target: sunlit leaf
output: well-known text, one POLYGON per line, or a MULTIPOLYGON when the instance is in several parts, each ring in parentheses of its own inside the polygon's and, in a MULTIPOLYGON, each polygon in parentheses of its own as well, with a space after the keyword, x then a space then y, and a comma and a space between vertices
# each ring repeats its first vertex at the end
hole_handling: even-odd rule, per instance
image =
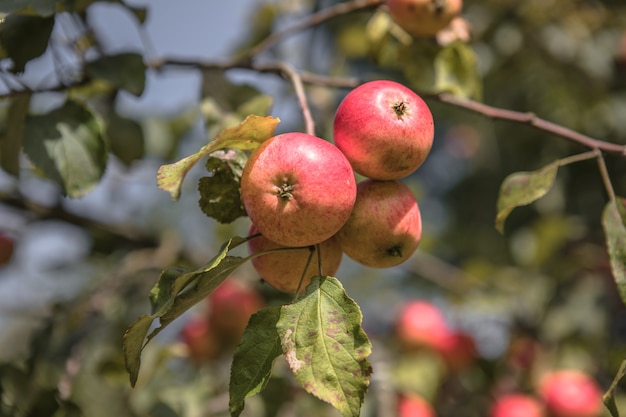
POLYGON ((602 217, 602 223, 605 234, 612 272, 622 301, 626 304, 626 228, 617 201, 612 200, 605 206, 602 217))
POLYGON ((125 90, 136 96, 140 96, 143 92, 145 85, 145 78, 146 68, 141 54, 133 53, 120 53, 120 54, 104 56, 96 60, 88 62, 85 67, 85 71, 90 78, 105 80, 117 87, 125 90))
POLYGON ((602 399, 606 407, 609 411, 612 417, 619 417, 620 414, 615 401, 615 390, 620 382, 626 374, 626 359, 621 364, 619 369, 607 391, 603 395, 602 399))
POLYGON ((0 56, 0 58, 10 58, 13 63, 11 70, 16 73, 20 73, 24 71, 27 62, 42 55, 47 48, 49 39, 54 25, 54 17, 44 17, 33 15, 28 15, 12 14, 4 18, 0 23, 0 47, 4 52, 5 56, 0 56))
POLYGON ((235 350, 231 368, 229 409, 233 417, 239 416, 243 410, 245 399, 261 392, 267 384, 270 378, 273 364, 275 359, 282 354, 280 338, 276 329, 276 325, 280 316, 280 307, 270 307, 259 311, 252 316, 242 337, 241 341, 235 350))
POLYGON ((171 268, 164 271, 150 293, 150 299, 152 307, 152 313, 141 317, 129 326, 125 334, 123 348, 126 367, 130 376, 131 385, 135 385, 140 366, 141 354, 142 347, 170 324, 175 319, 199 302, 203 300, 210 294, 235 270, 248 259, 227 255, 230 250, 246 241, 246 238, 234 237, 226 241, 216 256, 204 266, 194 271, 186 272, 178 268, 171 268), (159 326, 148 334, 154 319, 159 319, 159 326))
POLYGON ((71 197, 78 197, 87 193, 99 183, 105 171, 107 159, 107 151, 105 142, 102 135, 100 123, 88 109, 79 103, 69 100, 64 105, 46 114, 27 117, 24 132, 23 147, 25 152, 36 167, 61 186, 64 193, 71 197))
POLYGON ((434 62, 435 76, 435 88, 436 92, 449 92, 460 97, 481 100, 482 92, 481 82, 478 70, 476 55, 468 44, 464 42, 458 41, 450 44, 440 50, 437 54, 434 62))
POLYGON ((180 197, 182 183, 186 175, 200 159, 217 150, 228 148, 244 150, 253 150, 263 142, 273 136, 276 127, 280 119, 269 116, 263 116, 249 115, 245 120, 236 126, 223 130, 215 139, 204 146, 197 152, 175 163, 161 166, 158 171, 157 176, 157 183, 159 188, 169 192, 173 199, 176 200, 180 197))
POLYGON ((296 378, 306 391, 335 407, 343 416, 357 417, 359 414, 364 395, 368 388, 371 368, 367 358, 371 352, 371 344, 361 326, 362 316, 358 305, 347 296, 340 282, 334 277, 315 277, 307 288, 305 296, 293 304, 283 306, 277 327, 285 357, 296 378))
POLYGON ((19 176, 19 159, 21 151, 25 120, 29 109, 31 94, 24 94, 11 99, 2 131, 0 134, 0 165, 4 171, 15 176, 19 176))
POLYGON ((495 222, 496 229, 503 234, 505 220, 514 208, 530 204, 542 197, 550 190, 554 183, 559 166, 560 161, 556 161, 538 170, 529 172, 520 172, 514 173, 506 177, 500 188, 497 204, 497 214, 495 222))

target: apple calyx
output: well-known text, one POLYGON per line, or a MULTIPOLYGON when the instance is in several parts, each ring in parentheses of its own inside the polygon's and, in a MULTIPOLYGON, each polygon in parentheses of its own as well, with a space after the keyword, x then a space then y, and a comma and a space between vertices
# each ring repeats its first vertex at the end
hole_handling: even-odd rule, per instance
POLYGON ((387 254, 392 257, 402 257, 403 255, 402 251, 402 247, 398 245, 391 247, 387 250, 387 254))
POLYGON ((402 119, 408 112, 409 107, 407 102, 405 101, 400 101, 395 103, 391 106, 398 119, 402 119))
POLYGON ((277 194, 281 199, 285 200, 289 200, 293 197, 294 185, 289 183, 285 181, 282 185, 276 187, 277 194))

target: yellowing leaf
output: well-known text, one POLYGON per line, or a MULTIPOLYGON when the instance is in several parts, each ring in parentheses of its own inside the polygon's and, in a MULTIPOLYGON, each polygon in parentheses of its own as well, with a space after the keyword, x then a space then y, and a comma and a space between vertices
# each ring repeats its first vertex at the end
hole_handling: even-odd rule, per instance
POLYGON ((361 326, 362 316, 358 305, 346 295, 340 282, 335 277, 314 277, 307 288, 305 296, 295 303, 283 306, 277 328, 285 357, 296 378, 306 391, 333 406, 345 417, 359 417, 361 405, 369 384, 371 368, 367 358, 371 352, 371 344, 361 326))
POLYGON ((220 149, 231 148, 243 150, 253 150, 266 140, 273 136, 276 127, 281 120, 270 116, 263 116, 249 115, 244 121, 237 125, 223 130, 215 139, 204 146, 197 152, 172 164, 164 165, 159 168, 157 175, 157 184, 159 188, 169 192, 173 199, 177 200, 180 196, 181 189, 183 180, 187 174, 200 159, 213 152, 220 149))
POLYGON ((542 197, 549 191, 553 184, 560 164, 560 159, 554 162, 538 170, 529 172, 520 172, 514 173, 505 178, 501 186, 497 203, 497 214, 495 222, 496 229, 503 234, 505 220, 514 208, 530 204, 542 197))

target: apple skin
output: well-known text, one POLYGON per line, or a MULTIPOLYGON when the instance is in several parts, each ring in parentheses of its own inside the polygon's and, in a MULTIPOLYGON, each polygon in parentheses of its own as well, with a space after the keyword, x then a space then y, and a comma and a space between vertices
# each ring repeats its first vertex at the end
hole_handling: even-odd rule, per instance
POLYGON ((220 344, 208 318, 203 315, 198 315, 190 318, 185 324, 181 332, 181 338, 187 348, 188 356, 191 361, 198 364, 206 363, 215 360, 220 357, 221 349, 220 344))
POLYGON ((599 417, 602 413, 603 407, 602 396, 602 392, 596 381, 588 374, 578 370, 568 369, 551 371, 543 376, 539 384, 539 393, 545 404, 550 415, 554 417, 599 417))
MULTIPOLYGON (((251 262, 254 268, 261 278, 273 287, 283 292, 295 294, 305 266, 309 257, 310 250, 304 249, 275 252, 252 258, 251 262)), ((343 254, 336 238, 334 236, 319 244, 321 255, 322 274, 326 276, 333 276, 339 268, 343 254)), ((247 243, 250 255, 255 254, 263 251, 286 247, 270 240, 261 235, 251 239, 247 243)), ((319 275, 317 253, 314 253, 305 275, 301 288, 303 292, 313 276, 319 275)), ((249 230, 249 236, 259 233, 253 223, 249 230)))
POLYGON ((413 300, 408 302, 403 306, 396 319, 395 328, 397 340, 404 349, 411 350, 426 348, 434 351, 441 352, 445 350, 449 343, 452 332, 449 327, 447 322, 441 311, 430 302, 418 300, 413 300))
POLYGON ((454 18, 460 15, 463 5, 463 0, 385 0, 390 15, 394 21, 407 32, 417 37, 433 37, 441 30, 447 27, 454 18))
POLYGON ((344 153, 352 165, 355 172, 372 179, 383 180, 392 180, 408 176, 422 164, 431 150, 434 137, 434 125, 432 113, 425 102, 412 90, 397 82, 386 80, 378 80, 365 83, 350 91, 338 105, 333 124, 333 136, 335 145, 344 153))
POLYGON ((407 394, 405 395, 399 395, 397 399, 397 413, 398 417, 435 417, 435 413, 432 406, 423 398, 421 396, 414 394, 407 394))
POLYGON ((447 336, 439 352, 442 356, 449 369, 453 371, 460 371, 467 368, 474 363, 478 355, 475 342, 471 335, 461 331, 452 331, 447 336))
POLYGON ((13 256, 15 243, 13 239, 9 236, 2 232, 0 232, 0 266, 8 264, 11 260, 13 256))
POLYGON ((251 316, 265 306, 265 302, 257 291, 240 280, 230 277, 211 293, 207 298, 208 308, 208 314, 210 325, 214 332, 223 344, 233 346, 238 343, 246 327, 251 316))
POLYGON ((278 135, 266 141, 252 153, 243 171, 241 181, 241 193, 244 206, 252 222, 265 237, 279 244, 291 247, 308 246, 323 242, 331 237, 344 225, 351 213, 356 196, 356 181, 352 167, 341 151, 331 143, 315 136, 297 132, 278 135))
POLYGON ((352 259, 366 266, 376 268, 386 268, 398 265, 407 260, 415 251, 419 245, 421 239, 422 227, 420 210, 414 196, 407 186, 399 181, 382 181, 366 180, 359 183, 357 187, 357 196, 352 213, 346 223, 336 235, 343 252, 352 259))
POLYGON ((542 406, 537 399, 529 395, 521 393, 508 393, 496 399, 491 408, 490 417, 543 417, 544 415, 542 406))

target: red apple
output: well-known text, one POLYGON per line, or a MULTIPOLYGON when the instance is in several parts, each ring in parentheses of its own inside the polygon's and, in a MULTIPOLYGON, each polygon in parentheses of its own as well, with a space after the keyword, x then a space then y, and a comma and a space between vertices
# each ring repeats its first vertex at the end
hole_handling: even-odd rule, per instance
POLYGON ((277 243, 290 247, 307 246, 323 242, 331 237, 344 225, 352 210, 356 196, 356 182, 352 168, 342 152, 329 142, 317 137, 302 133, 295 132, 282 134, 269 139, 253 152, 244 169, 241 180, 241 193, 243 202, 250 219, 264 236, 277 243))
POLYGON ((378 80, 365 83, 350 91, 341 102, 336 111, 333 127, 334 143, 346 156, 356 172, 371 179, 384 180, 399 179, 412 173, 424 162, 431 149, 434 136, 434 124, 432 115, 426 103, 412 90, 394 81, 378 80))
POLYGON ((250 317, 265 305, 264 301, 258 292, 240 280, 231 277, 225 281, 212 293, 207 297, 209 318, 211 326, 214 330, 216 335, 225 343, 233 345, 237 343, 241 337, 248 323, 250 317))
POLYGON ((477 354, 476 345, 474 339, 467 333, 460 331, 452 331, 447 337, 440 351, 441 354, 449 369, 457 371, 467 368, 470 365, 476 360, 477 354))
POLYGON ((597 417, 601 415, 603 407, 601 389, 593 378, 588 374, 578 370, 573 370, 568 369, 549 372, 541 379, 539 387, 539 392, 551 416, 558 417, 597 417))
POLYGON ((386 0, 386 4, 390 15, 397 24, 409 33, 418 37, 433 37, 441 30, 447 27, 454 18, 460 15, 463 5, 463 0, 386 0))
MULTIPOLYGON (((304 248, 288 250, 274 252, 252 258, 251 263, 262 279, 278 290, 288 293, 295 293, 310 255, 311 251, 304 248)), ((336 238, 332 237, 319 245, 321 256, 322 275, 331 276, 335 274, 339 267, 343 253, 336 238)), ((247 241, 250 254, 256 254, 267 250, 287 248, 272 241, 261 235, 247 241)), ((310 282, 312 277, 320 275, 318 267, 318 256, 315 250, 304 276, 305 277, 300 288, 302 292, 310 282)), ((251 225, 248 235, 253 235, 258 233, 255 226, 251 225)))
POLYGON ((511 393, 502 396, 497 399, 492 406, 490 416, 493 417, 540 417, 544 416, 542 406, 539 401, 530 395, 519 393, 511 393))
POLYGON ((414 394, 407 395, 400 395, 397 400, 398 417, 435 417, 435 413, 433 408, 425 399, 418 395, 414 394))
POLYGON ((440 352, 444 350, 449 342, 451 331, 441 311, 430 302, 414 300, 406 303, 401 310, 396 321, 396 335, 399 342, 405 349, 428 348, 440 352))
POLYGON ((187 348, 189 359, 196 363, 205 363, 217 359, 220 354, 220 343, 215 334, 207 317, 203 316, 196 316, 189 319, 185 324, 181 332, 181 337, 187 348))
POLYGON ((366 266, 380 268, 385 268, 395 266, 405 261, 415 252, 421 239, 422 227, 420 211, 416 200, 409 188, 399 181, 382 181, 366 180, 358 184, 356 201, 351 215, 346 223, 337 234, 337 238, 343 251, 352 259, 366 266))
POLYGON ((14 240, 10 237, 2 232, 0 232, 0 266, 4 265, 10 262, 12 258, 14 250, 14 240))

